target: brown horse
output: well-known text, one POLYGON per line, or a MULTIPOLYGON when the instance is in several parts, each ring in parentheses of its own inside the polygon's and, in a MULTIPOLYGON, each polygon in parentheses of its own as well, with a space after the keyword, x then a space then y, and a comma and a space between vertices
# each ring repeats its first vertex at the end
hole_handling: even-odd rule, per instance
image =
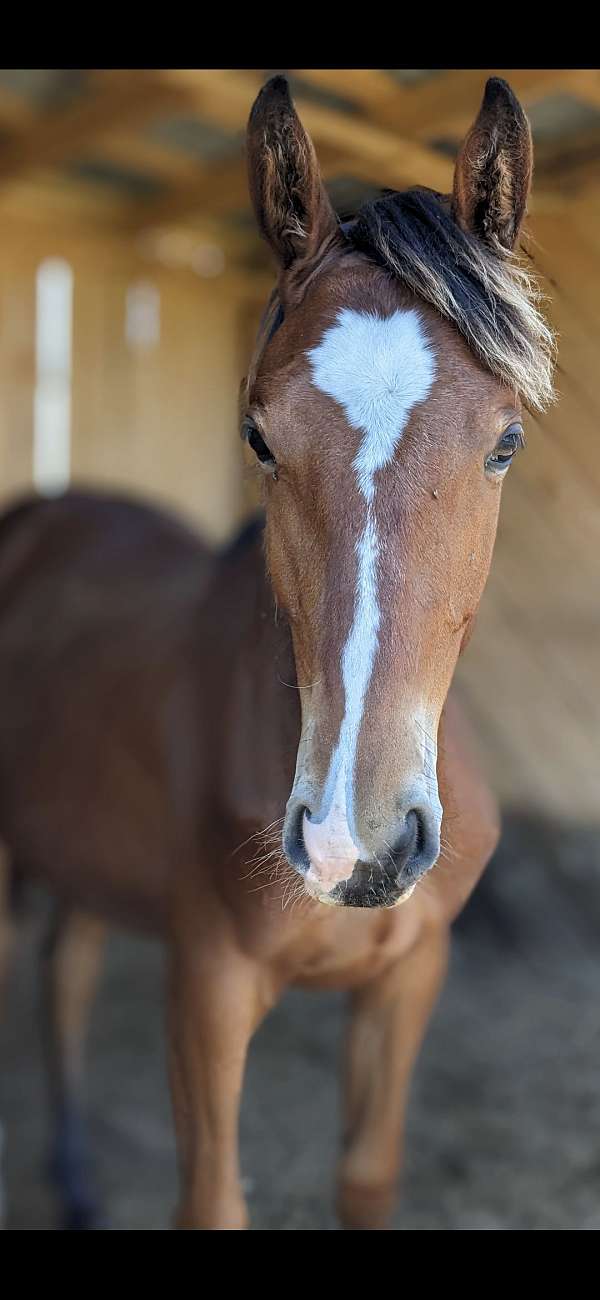
MULTIPOLYGON (((230 1229, 248 1226, 238 1169, 238 1109, 248 1044, 258 1024, 288 984, 351 989, 338 1207, 346 1227, 384 1227, 393 1206, 409 1077, 445 968, 449 930, 497 843, 498 817, 449 687, 488 575, 504 476, 523 440, 521 403, 540 409, 551 398, 552 337, 538 310, 536 286, 514 253, 525 214, 532 167, 531 136, 524 113, 505 82, 489 80, 478 117, 459 154, 451 197, 421 189, 385 194, 341 227, 323 187, 312 145, 296 115, 283 77, 264 86, 247 127, 250 188, 259 227, 274 251, 280 270, 242 396, 241 428, 264 478, 266 522, 219 558, 155 511, 82 494, 23 506, 0 525, 0 832, 12 862, 51 886, 65 906, 159 933, 167 943, 170 1073, 181 1170, 180 1228, 230 1229)), ((69 997, 69 960, 61 981, 69 997)))

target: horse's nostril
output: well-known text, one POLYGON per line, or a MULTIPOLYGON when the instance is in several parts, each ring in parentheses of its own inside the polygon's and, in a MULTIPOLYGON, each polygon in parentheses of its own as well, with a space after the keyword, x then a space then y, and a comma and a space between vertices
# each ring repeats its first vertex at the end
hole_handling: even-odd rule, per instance
POLYGON ((310 815, 310 809, 299 802, 287 815, 284 828, 283 841, 283 848, 289 862, 300 871, 304 872, 309 869, 310 863, 304 840, 303 829, 304 814, 310 815))
POLYGON ((429 846, 429 838, 425 819, 420 809, 411 809, 406 815, 402 831, 389 853, 387 868, 388 874, 397 878, 403 871, 418 874, 432 864, 429 860, 433 853, 433 846, 429 846))
POLYGON ((423 816, 419 810, 413 809, 408 813, 407 820, 411 819, 414 828, 415 842, 413 853, 414 856, 420 856, 424 850, 426 838, 426 831, 423 816))

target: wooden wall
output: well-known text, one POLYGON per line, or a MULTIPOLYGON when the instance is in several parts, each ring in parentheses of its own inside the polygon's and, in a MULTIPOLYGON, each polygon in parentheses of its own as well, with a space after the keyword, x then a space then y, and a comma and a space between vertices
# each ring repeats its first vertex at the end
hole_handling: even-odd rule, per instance
POLYGON ((32 484, 33 398, 35 379, 35 276, 40 263, 50 257, 66 258, 74 271, 71 456, 73 481, 134 489, 180 508, 214 540, 223 540, 239 525, 247 507, 237 434, 237 399, 245 346, 244 313, 248 290, 238 276, 226 275, 204 280, 191 271, 169 270, 141 258, 124 244, 97 236, 86 239, 36 228, 21 234, 11 227, 5 240, 0 226, 0 487, 2 501, 32 484), (160 339, 155 347, 134 346, 126 339, 125 324, 127 291, 140 282, 153 284, 159 293, 160 339))
POLYGON ((594 205, 573 203, 554 215, 535 216, 536 261, 553 278, 551 315, 559 335, 558 404, 541 420, 526 419, 527 449, 516 460, 504 487, 500 524, 494 562, 473 639, 459 668, 459 683, 481 737, 484 761, 504 802, 525 809, 536 809, 559 818, 600 820, 600 233, 594 205))

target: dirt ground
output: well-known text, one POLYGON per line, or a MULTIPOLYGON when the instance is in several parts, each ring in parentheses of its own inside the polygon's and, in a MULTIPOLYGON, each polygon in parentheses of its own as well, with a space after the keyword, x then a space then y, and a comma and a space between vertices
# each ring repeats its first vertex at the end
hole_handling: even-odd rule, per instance
MULTIPOLYGON (((393 1226, 399 1230, 600 1230, 600 836, 597 830, 556 826, 512 817, 507 820, 502 844, 478 891, 455 928, 450 974, 416 1072, 410 1109, 404 1187, 393 1226)), ((249 1064, 241 1121, 242 1162, 254 1230, 336 1230, 331 1194, 338 1133, 337 1068, 345 1001, 341 995, 292 992, 269 1018, 254 1041, 249 1064)), ((155 945, 114 934, 92 1023, 88 1096, 90 1139, 95 1156, 97 1180, 113 1230, 166 1229, 175 1198, 175 1163, 162 1047, 161 952, 155 945)), ((3 1164, 9 1229, 54 1229, 58 1222, 56 1202, 44 1172, 48 1135, 36 1016, 35 946, 41 926, 36 915, 25 926, 0 1035, 0 1117, 6 1137, 3 1164)))

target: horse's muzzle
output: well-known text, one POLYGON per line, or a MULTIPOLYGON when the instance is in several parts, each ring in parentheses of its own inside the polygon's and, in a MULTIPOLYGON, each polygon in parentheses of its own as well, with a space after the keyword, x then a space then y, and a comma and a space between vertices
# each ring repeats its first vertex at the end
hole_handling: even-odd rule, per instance
POLYGON ((395 825, 390 838, 380 835, 378 846, 367 853, 355 844, 345 821, 329 816, 320 821, 314 819, 306 805, 290 800, 284 826, 283 847, 288 861, 303 876, 307 892, 321 901, 332 905, 356 907, 391 907, 408 899, 418 881, 434 864, 440 852, 439 824, 441 819, 438 810, 421 805, 411 808, 395 825))

